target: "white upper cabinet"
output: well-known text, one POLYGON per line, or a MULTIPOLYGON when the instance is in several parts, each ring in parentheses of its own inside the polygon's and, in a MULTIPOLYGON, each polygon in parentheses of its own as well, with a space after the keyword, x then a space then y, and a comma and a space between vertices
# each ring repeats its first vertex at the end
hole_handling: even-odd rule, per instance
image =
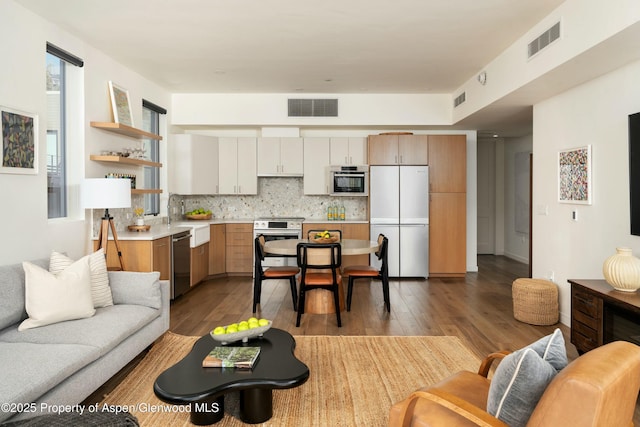
POLYGON ((304 173, 303 186, 305 195, 316 195, 329 194, 329 182, 328 171, 330 163, 330 142, 329 138, 316 137, 312 138, 304 138, 304 173))
POLYGON ((257 194, 257 180, 256 169, 257 149, 256 138, 246 137, 221 137, 218 142, 219 144, 219 189, 218 194, 257 194))
POLYGON ((218 172, 218 137, 190 134, 174 134, 169 138, 167 150, 170 162, 168 162, 169 192, 184 195, 209 194, 217 194, 219 173, 218 172))
POLYGON ((363 137, 332 137, 330 140, 330 161, 332 165, 367 165, 367 140, 363 137))
POLYGON ((290 137, 283 138, 273 137, 258 138, 257 147, 257 151, 258 165, 257 163, 258 176, 303 176, 303 142, 302 138, 290 137))

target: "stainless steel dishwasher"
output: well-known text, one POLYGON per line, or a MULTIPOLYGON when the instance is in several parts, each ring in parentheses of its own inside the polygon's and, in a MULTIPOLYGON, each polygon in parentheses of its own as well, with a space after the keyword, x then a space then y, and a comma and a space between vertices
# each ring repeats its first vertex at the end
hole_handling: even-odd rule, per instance
POLYGON ((191 252, 190 243, 190 239, 191 235, 189 231, 183 231, 172 236, 171 260, 172 274, 171 299, 174 299, 189 290, 190 286, 190 256, 191 252))

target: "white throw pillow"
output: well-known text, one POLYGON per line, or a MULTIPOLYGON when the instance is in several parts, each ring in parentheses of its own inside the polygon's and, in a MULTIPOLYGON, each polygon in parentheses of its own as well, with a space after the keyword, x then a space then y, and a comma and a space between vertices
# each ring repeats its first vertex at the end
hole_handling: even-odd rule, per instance
MULTIPOLYGON (((112 293, 110 288, 107 267, 103 249, 102 248, 97 251, 84 257, 89 259, 91 290, 91 294, 94 308, 104 307, 113 305, 112 293)), ((49 272, 56 274, 64 270, 74 263, 72 259, 63 254, 53 251, 50 257, 50 261, 49 272)))
POLYGON ((25 273, 25 307, 29 318, 23 321, 19 326, 19 331, 69 320, 91 317, 96 313, 91 299, 89 259, 83 258, 56 275, 36 265, 26 262, 22 262, 25 273))

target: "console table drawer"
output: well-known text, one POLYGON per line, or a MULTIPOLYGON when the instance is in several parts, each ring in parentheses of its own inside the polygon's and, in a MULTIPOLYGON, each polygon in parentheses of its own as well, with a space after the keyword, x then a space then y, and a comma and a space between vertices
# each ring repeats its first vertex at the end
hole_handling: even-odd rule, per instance
POLYGON ((573 319, 582 324, 594 330, 600 330, 601 320, 590 316, 589 315, 577 310, 572 310, 573 319))
POLYGON ((602 299, 595 296, 595 295, 580 291, 574 289, 572 293, 572 310, 580 312, 585 314, 595 319, 599 319, 602 312, 602 299))
POLYGON ((597 337, 597 332, 583 325, 578 322, 572 322, 571 340, 572 342, 580 352, 586 352, 595 348, 601 345, 597 337))

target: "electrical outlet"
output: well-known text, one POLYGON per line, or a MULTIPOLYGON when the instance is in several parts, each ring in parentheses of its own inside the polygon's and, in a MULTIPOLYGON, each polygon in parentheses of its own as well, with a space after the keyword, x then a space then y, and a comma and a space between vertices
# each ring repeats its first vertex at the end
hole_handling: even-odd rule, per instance
POLYGON ((578 221, 578 213, 576 209, 572 210, 572 215, 571 217, 573 221, 578 221))
POLYGON ((554 271, 548 271, 547 276, 547 280, 554 282, 554 271))

